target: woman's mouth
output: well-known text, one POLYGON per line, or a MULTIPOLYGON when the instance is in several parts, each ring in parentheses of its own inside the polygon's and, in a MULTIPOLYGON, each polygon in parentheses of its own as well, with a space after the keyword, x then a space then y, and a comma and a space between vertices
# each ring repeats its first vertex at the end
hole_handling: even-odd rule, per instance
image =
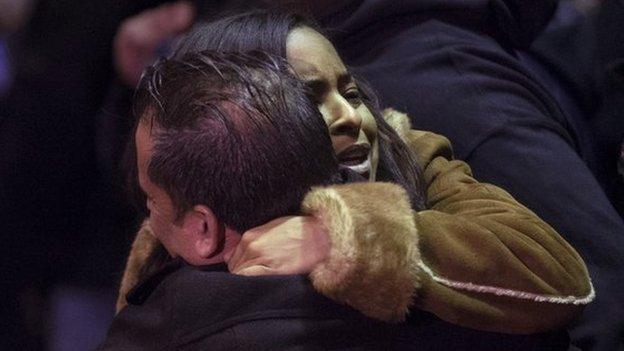
POLYGON ((344 166, 361 175, 366 176, 370 171, 371 166, 369 156, 370 149, 370 145, 365 143, 361 144, 356 144, 348 147, 337 154, 337 158, 341 166, 344 166))

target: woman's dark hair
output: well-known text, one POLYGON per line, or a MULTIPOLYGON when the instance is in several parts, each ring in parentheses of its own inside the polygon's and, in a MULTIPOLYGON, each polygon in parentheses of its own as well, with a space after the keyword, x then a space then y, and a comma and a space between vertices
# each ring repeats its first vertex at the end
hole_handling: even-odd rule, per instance
MULTIPOLYGON (((183 56, 190 52, 196 52, 206 50, 212 50, 230 52, 247 52, 259 50, 285 58, 287 36, 293 29, 301 27, 309 27, 323 34, 316 24, 300 14, 275 11, 257 10, 229 16, 210 22, 198 22, 176 45, 172 54, 174 58, 183 56)), ((406 191, 415 210, 420 210, 426 208, 426 196, 424 183, 421 170, 414 156, 392 127, 385 122, 379 107, 376 95, 370 87, 360 79, 356 78, 364 102, 375 118, 378 128, 379 150, 379 163, 376 178, 381 181, 389 181, 401 185, 406 191)))

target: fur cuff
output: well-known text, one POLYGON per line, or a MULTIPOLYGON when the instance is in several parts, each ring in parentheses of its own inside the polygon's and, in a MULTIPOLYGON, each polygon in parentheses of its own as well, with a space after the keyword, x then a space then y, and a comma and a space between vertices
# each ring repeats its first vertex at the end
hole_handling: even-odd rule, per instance
POLYGON ((397 322, 403 320, 419 285, 417 265, 420 259, 417 243, 417 232, 408 198, 403 189, 397 185, 385 183, 359 183, 313 189, 304 200, 302 208, 303 213, 319 218, 328 230, 332 246, 328 260, 318 265, 310 275, 314 287, 321 293, 337 301, 347 304, 370 317, 389 322, 397 322))
POLYGON ((145 220, 142 225, 132 245, 131 251, 127 261, 122 280, 121 282, 116 304, 116 313, 118 313, 121 309, 127 305, 126 296, 129 291, 138 283, 140 272, 151 253, 161 244, 152 232, 147 220, 145 220))

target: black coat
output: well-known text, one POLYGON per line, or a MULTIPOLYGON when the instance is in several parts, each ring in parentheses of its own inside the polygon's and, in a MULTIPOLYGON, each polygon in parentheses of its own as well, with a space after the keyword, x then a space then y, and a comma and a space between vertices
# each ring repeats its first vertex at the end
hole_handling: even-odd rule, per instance
POLYGON ((143 281, 128 296, 129 305, 117 315, 104 342, 97 350, 294 350, 324 350, 329 349, 352 350, 545 350, 567 349, 566 333, 526 336, 516 336, 481 332, 454 326, 425 313, 414 313, 404 324, 387 324, 368 319, 356 311, 338 304, 315 292, 307 278, 303 275, 251 277, 239 276, 228 273, 224 264, 196 268, 182 264, 178 261, 169 264, 143 281))
POLYGON ((587 307, 583 320, 571 335, 578 344, 588 347, 601 344, 608 350, 616 347, 624 317, 624 237, 624 223, 607 198, 589 168, 597 162, 585 119, 567 104, 566 87, 531 55, 529 46, 547 24, 556 7, 556 1, 498 0, 450 0, 374 1, 364 0, 325 21, 341 54, 354 71, 368 80, 379 93, 383 107, 394 107, 409 114, 414 128, 436 132, 449 138, 454 146, 455 156, 469 163, 477 179, 502 187, 552 226, 579 251, 587 264, 597 291, 597 299, 587 307))

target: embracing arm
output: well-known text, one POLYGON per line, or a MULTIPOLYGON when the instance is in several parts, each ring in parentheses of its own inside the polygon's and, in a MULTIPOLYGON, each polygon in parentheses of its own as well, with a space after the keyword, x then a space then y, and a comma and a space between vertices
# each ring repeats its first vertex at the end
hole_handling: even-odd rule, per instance
POLYGON ((402 188, 396 185, 387 183, 356 183, 314 189, 305 197, 302 207, 302 213, 318 218, 327 230, 331 243, 329 257, 323 262, 315 266, 310 275, 311 281, 317 290, 327 296, 356 308, 368 316, 387 321, 399 321, 404 319, 412 300, 415 289, 419 286, 419 278, 416 271, 420 256, 418 251, 417 232, 408 198, 402 188))
POLYGON ((558 235, 556 231, 500 188, 473 180, 469 166, 463 162, 436 156, 428 165, 424 175, 427 183, 430 210, 419 212, 416 217, 420 231, 420 247, 423 257, 419 267, 423 276, 422 298, 415 301, 419 307, 434 313, 443 319, 461 325, 485 330, 518 333, 532 333, 564 327, 593 299, 594 294, 584 262, 573 248, 558 235))
POLYGON ((430 210, 415 213, 401 205, 405 195, 396 185, 375 183, 346 185, 313 190, 306 200, 325 196, 340 206, 339 210, 326 208, 327 199, 314 203, 308 212, 323 219, 332 240, 331 259, 315 268, 311 276, 314 285, 323 293, 348 304, 372 317, 391 321, 402 319, 406 306, 404 298, 407 293, 393 287, 406 286, 398 282, 412 279, 414 300, 416 307, 432 312, 442 319, 467 327, 491 331, 514 333, 532 333, 564 327, 594 296, 585 265, 579 256, 553 229, 500 188, 475 181, 468 166, 464 162, 451 160, 450 143, 444 138, 428 132, 408 131, 403 135, 412 150, 418 151, 428 189, 430 210), (408 215, 416 222, 421 259, 395 249, 416 244, 415 230, 394 224, 405 223, 408 215), (393 245, 384 245, 385 240, 391 241, 393 245), (394 286, 386 283, 396 279, 394 286), (393 311, 383 315, 379 311, 393 311))

